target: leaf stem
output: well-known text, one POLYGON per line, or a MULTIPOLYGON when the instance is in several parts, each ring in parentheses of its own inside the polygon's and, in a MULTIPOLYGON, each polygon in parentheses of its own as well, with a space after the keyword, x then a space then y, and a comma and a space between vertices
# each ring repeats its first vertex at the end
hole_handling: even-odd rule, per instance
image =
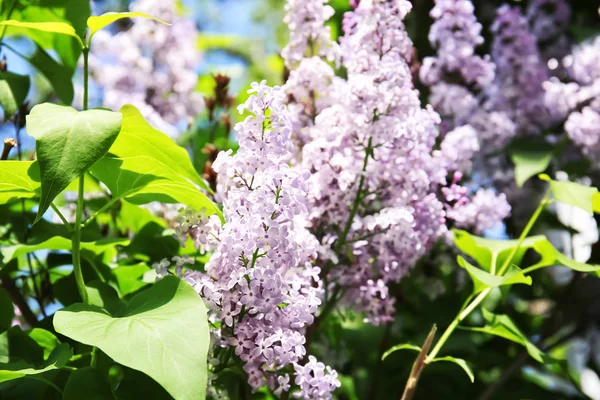
POLYGON ((60 211, 57 206, 53 203, 50 204, 50 205, 52 209, 57 215, 60 218, 68 232, 72 232, 72 228, 71 225, 60 211))
POLYGON ((89 218, 84 222, 82 227, 84 228, 86 227, 92 222, 101 214, 103 213, 111 207, 120 200, 120 197, 115 197, 117 198, 113 198, 110 200, 96 212, 89 218))
MULTIPOLYGON (((492 288, 487 288, 477 295, 473 301, 457 315, 451 323, 446 329, 428 356, 427 355, 426 363, 431 362, 437 355, 458 325, 483 301, 492 290, 492 288)), ((508 257, 507 257, 498 271, 498 275, 505 273, 523 242, 528 235, 543 210, 549 202, 550 191, 549 189, 531 217, 520 235, 517 245, 512 249, 508 257)))
MULTIPOLYGON (((84 175, 79 177, 79 188, 78 193, 75 224, 74 226, 72 240, 72 255, 75 278, 80 296, 84 303, 89 303, 85 282, 82 274, 80 248, 81 239, 82 219, 84 195, 84 175)), ((88 60, 89 50, 88 46, 83 48, 84 66, 84 76, 83 111, 87 110, 88 106, 88 76, 89 72, 88 67, 88 60)))
POLYGON ((72 254, 74 271, 74 275, 81 298, 84 303, 88 303, 88 296, 82 272, 81 263, 80 247, 81 239, 81 232, 82 224, 81 224, 83 208, 84 182, 84 177, 79 177, 79 188, 76 213, 76 219, 72 239, 72 254))
POLYGON ((44 383, 56 390, 61 396, 63 395, 63 391, 54 383, 38 375, 25 375, 24 378, 36 380, 44 383))

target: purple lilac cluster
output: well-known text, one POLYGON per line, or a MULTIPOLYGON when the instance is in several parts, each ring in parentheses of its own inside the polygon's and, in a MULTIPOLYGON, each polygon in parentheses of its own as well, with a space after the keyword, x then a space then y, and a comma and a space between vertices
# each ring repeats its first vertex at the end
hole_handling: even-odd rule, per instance
POLYGON ((90 56, 90 71, 94 79, 103 89, 102 105, 112 109, 118 109, 125 104, 133 104, 140 109, 145 118, 157 128, 174 137, 178 132, 177 125, 188 120, 203 110, 204 103, 201 95, 195 91, 197 83, 197 74, 195 70, 200 61, 196 43, 197 33, 194 20, 177 15, 176 0, 137 0, 130 4, 131 11, 143 12, 171 23, 170 27, 149 19, 135 18, 131 27, 114 35, 105 30, 96 33, 90 56))
POLYGON ((536 134, 551 124, 551 116, 544 104, 544 97, 543 82, 549 78, 548 70, 539 53, 536 38, 530 30, 527 20, 521 13, 518 7, 511 7, 505 4, 497 10, 496 18, 491 28, 494 38, 492 44, 492 58, 496 66, 495 80, 487 92, 489 109, 506 112, 510 118, 516 123, 518 134, 536 134))
POLYGON ((324 23, 334 15, 334 10, 331 6, 327 5, 328 0, 287 0, 285 7, 286 13, 284 21, 288 26, 290 30, 290 35, 289 42, 282 51, 282 55, 285 61, 285 66, 291 69, 295 67, 304 59, 313 56, 320 56, 332 62, 338 62, 340 55, 339 48, 335 42, 331 40, 331 29, 324 23))
POLYGON ((494 67, 487 55, 482 57, 475 53, 475 49, 484 42, 481 33, 482 26, 477 21, 474 15, 474 7, 470 1, 458 0, 437 0, 429 15, 434 19, 429 34, 429 40, 436 53, 436 57, 426 57, 420 70, 420 77, 423 83, 431 87, 432 97, 438 101, 431 103, 444 117, 450 115, 458 119, 463 119, 470 114, 477 103, 474 95, 490 84, 494 77, 494 67))
POLYGON ((291 365, 295 372, 295 381, 301 388, 294 396, 306 399, 330 399, 332 391, 340 385, 336 372, 311 358, 306 363, 305 328, 313 323, 315 314, 323 296, 323 285, 319 277, 320 269, 312 264, 317 255, 318 241, 305 227, 308 215, 306 200, 310 173, 300 168, 292 168, 288 165, 292 156, 292 123, 285 105, 285 94, 279 87, 268 87, 264 82, 252 84, 251 95, 239 110, 251 114, 235 127, 240 147, 235 156, 229 151, 220 153, 212 168, 219 174, 217 192, 223 204, 223 212, 226 222, 221 228, 209 230, 210 219, 200 220, 192 213, 182 214, 183 224, 180 233, 189 232, 198 246, 215 251, 205 267, 207 273, 187 272, 184 276, 202 295, 221 327, 220 331, 212 331, 220 345, 233 347, 236 355, 245 363, 244 367, 249 383, 254 390, 266 385, 276 392, 288 391, 290 377, 283 369, 291 365))
POLYGON ((545 82, 546 104, 556 117, 563 121, 565 130, 573 142, 581 148, 583 152, 598 164, 600 160, 600 35, 574 48, 572 53, 563 59, 562 63, 568 74, 568 78, 566 82, 553 78, 545 82))
POLYGON ((516 128, 506 112, 497 111, 488 106, 488 88, 495 78, 495 67, 488 55, 481 56, 476 53, 476 48, 485 41, 481 35, 481 25, 476 20, 473 4, 468 0, 436 0, 435 5, 430 14, 434 20, 429 35, 429 40, 436 53, 435 57, 425 57, 420 73, 420 80, 430 88, 430 102, 443 118, 442 131, 445 135, 439 150, 447 161, 444 166, 446 170, 459 172, 449 188, 444 188, 447 213, 447 218, 454 220, 455 224, 462 227, 469 226, 480 232, 495 225, 509 214, 510 209, 504 195, 496 195, 492 190, 481 189, 475 194, 471 202, 467 196, 468 190, 457 184, 463 173, 471 173, 473 158, 480 165, 483 156, 480 152, 487 153, 492 152, 505 145, 516 133, 516 128), (462 193, 457 198, 457 192, 462 193), (499 212, 489 212, 495 209, 499 212))
POLYGON ((516 127, 506 113, 492 109, 487 103, 488 96, 486 92, 495 77, 495 66, 488 55, 481 56, 476 53, 476 49, 484 40, 481 34, 481 26, 475 17, 473 4, 468 0, 436 0, 435 5, 430 14, 434 21, 429 32, 429 40, 436 53, 435 57, 426 57, 420 70, 420 80, 430 88, 430 102, 443 118, 443 131, 447 131, 459 126, 469 124, 476 130, 478 140, 485 151, 493 151, 506 144, 516 133, 516 127))
POLYGON ((331 39, 331 31, 324 24, 334 13, 333 7, 327 5, 328 0, 291 0, 286 2, 286 16, 284 20, 290 28, 290 42, 283 50, 281 54, 290 73, 289 77, 283 89, 287 97, 288 107, 292 117, 295 148, 294 161, 300 157, 299 150, 309 138, 306 127, 313 125, 316 115, 334 101, 337 91, 328 89, 331 84, 340 79, 335 76, 335 72, 331 65, 324 61, 323 58, 339 66, 341 51, 338 43, 331 39))
POLYGON ((362 1, 353 12, 346 14, 344 24, 346 30, 341 42, 348 79, 331 83, 329 90, 335 89, 337 95, 330 105, 319 112, 309 130, 310 139, 302 148, 302 166, 312 171, 308 196, 310 216, 314 230, 321 241, 320 258, 331 265, 327 277, 333 291, 337 288, 344 293, 342 302, 356 311, 365 313, 367 321, 377 324, 389 322, 393 317, 395 299, 389 294, 389 285, 400 280, 435 242, 446 235, 446 204, 437 197, 438 188, 445 187, 447 175, 453 171, 470 168, 470 160, 479 148, 474 130, 469 127, 462 127, 447 134, 439 150, 435 150, 439 132, 440 117, 431 107, 421 108, 418 92, 414 88, 409 63, 413 55, 413 47, 404 26, 403 19, 412 7, 408 1, 362 1))
POLYGON ((567 34, 567 30, 571 19, 571 9, 566 0, 532 0, 529 4, 527 10, 527 17, 531 31, 537 40, 537 45, 543 60, 548 63, 548 67, 552 70, 556 70, 558 66, 558 61, 568 54, 571 46, 571 42, 567 34))

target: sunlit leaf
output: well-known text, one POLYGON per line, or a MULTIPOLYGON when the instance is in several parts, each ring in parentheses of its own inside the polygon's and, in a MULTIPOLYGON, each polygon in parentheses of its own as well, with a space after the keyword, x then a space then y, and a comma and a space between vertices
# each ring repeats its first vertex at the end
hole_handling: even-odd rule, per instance
POLYGON ((521 284, 532 285, 532 278, 524 275, 523 271, 519 268, 513 265, 511 265, 504 275, 500 276, 491 274, 470 264, 462 257, 458 255, 457 260, 459 265, 467 270, 473 281, 474 285, 474 292, 477 293, 487 288, 491 288, 496 287, 515 284, 521 284))
POLYGON ((170 25, 170 24, 155 17, 149 15, 142 12, 123 12, 119 13, 113 12, 109 12, 99 16, 92 16, 87 19, 87 24, 91 31, 90 36, 90 41, 94 34, 100 30, 118 20, 126 18, 130 18, 141 17, 145 18, 152 19, 166 25, 170 25))
POLYGON ((471 370, 467 364, 465 360, 448 356, 444 356, 446 357, 434 358, 430 363, 443 361, 450 362, 451 362, 458 365, 465 371, 469 378, 472 383, 474 382, 474 376, 471 370))
MULTIPOLYGON (((18 244, 1 247, 0 251, 3 256, 3 262, 6 263, 16 258, 31 252, 39 250, 59 250, 70 251, 72 247, 70 239, 57 236, 40 243, 28 245, 24 244, 18 244)), ((81 247, 84 257, 86 252, 94 255, 98 255, 119 245, 125 246, 129 244, 130 240, 123 238, 116 238, 112 239, 103 239, 93 242, 81 242, 81 247)))
POLYGON ((510 149, 510 155, 511 159, 515 165, 515 179, 518 187, 522 187, 525 182, 530 178, 545 171, 551 162, 553 154, 551 146, 540 145, 532 146, 528 145, 510 149))
MULTIPOLYGON (((462 252, 471 257, 483 268, 489 272, 494 261, 497 268, 505 261, 512 249, 518 245, 518 240, 496 240, 479 237, 471 234, 466 231, 454 229, 453 231, 455 244, 462 252)), ((511 262, 518 265, 525 252, 532 247, 536 242, 547 239, 542 235, 526 237, 511 262)))
POLYGON ((57 312, 54 317, 54 326, 56 331, 74 340, 97 347, 118 363, 145 373, 159 383, 176 399, 204 399, 207 382, 207 353, 210 339, 206 311, 203 301, 191 286, 175 277, 169 276, 158 282, 152 287, 133 297, 122 316, 116 319, 100 308, 84 304, 75 304, 57 312))
POLYGON ((557 265, 562 265, 579 272, 583 272, 587 273, 600 271, 600 265, 590 265, 576 261, 566 256, 556 249, 548 240, 546 240, 537 242, 534 246, 534 250, 540 254, 541 260, 527 269, 533 270, 545 267, 557 265))
POLYGON ((136 156, 145 156, 150 157, 161 163, 169 166, 172 170, 186 179, 207 190, 211 190, 195 169, 191 162, 187 150, 179 146, 167 135, 153 128, 144 118, 138 109, 132 105, 126 105, 119 110, 123 116, 122 128, 118 138, 110 149, 110 153, 120 158, 136 156))
MULTIPOLYGON (((598 193, 598 188, 586 186, 574 182, 564 181, 557 181, 550 179, 546 174, 540 174, 540 179, 548 181, 550 185, 550 189, 553 194, 555 199, 561 202, 584 210, 592 215, 594 211, 594 198, 598 193)), ((596 199, 596 204, 599 202, 596 199)))
POLYGON ((105 157, 96 163, 91 170, 92 175, 104 183, 111 191, 113 198, 120 198, 125 199, 134 204, 145 204, 155 201, 167 203, 182 203, 195 209, 200 210, 204 209, 208 215, 216 213, 220 215, 220 211, 212 201, 198 188, 175 172, 170 166, 150 156, 135 156, 137 157, 119 158, 105 157))
POLYGON ((27 118, 27 132, 36 139, 36 149, 41 175, 41 198, 36 221, 40 219, 56 196, 60 193, 73 181, 81 176, 98 160, 104 156, 119 134, 122 119, 121 114, 103 110, 92 110, 79 112, 73 108, 49 103, 44 103, 33 108, 27 118))
POLYGON ((14 199, 19 199, 39 197, 40 191, 40 186, 39 167, 37 163, 32 161, 2 161, 0 169, 0 204, 5 204, 14 199))
POLYGON ((0 26, 14 27, 37 30, 45 32, 61 34, 71 36, 77 39, 82 48, 84 47, 83 41, 81 39, 77 34, 74 28, 70 25, 66 23, 62 22, 25 22, 13 20, 9 20, 0 22, 0 26))

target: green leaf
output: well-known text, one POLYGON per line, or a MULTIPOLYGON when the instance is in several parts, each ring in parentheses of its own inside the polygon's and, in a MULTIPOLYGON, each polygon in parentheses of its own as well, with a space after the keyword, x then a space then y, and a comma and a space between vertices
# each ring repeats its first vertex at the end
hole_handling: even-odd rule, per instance
MULTIPOLYGON (((455 244, 462 252, 471 257, 483 268, 487 271, 491 271, 492 264, 500 267, 513 248, 518 245, 518 240, 496 240, 479 237, 471 234, 466 231, 454 229, 453 231, 455 244)), ((546 238, 542 235, 526 237, 512 261, 513 263, 518 264, 527 250, 533 247, 536 242, 546 240, 546 238)))
POLYGON ((90 400, 115 400, 107 381, 103 379, 98 370, 90 367, 86 367, 78 369, 70 374, 64 389, 63 400, 79 400, 83 399, 90 400))
POLYGON ((521 284, 532 285, 532 278, 524 275, 523 271, 518 267, 513 265, 509 267, 505 274, 501 276, 491 274, 470 264, 462 257, 458 255, 457 260, 458 264, 468 272, 472 279, 474 284, 474 293, 477 293, 488 288, 516 284, 521 284))
POLYGON ((421 352, 421 348, 419 346, 408 344, 399 344, 401 345, 396 345, 387 350, 384 354, 383 354, 381 359, 384 360, 390 355, 395 352, 401 350, 413 350, 419 352, 421 352))
POLYGON ((119 291, 123 297, 138 290, 147 285, 147 283, 143 282, 142 278, 147 271, 152 270, 144 262, 129 266, 121 266, 113 270, 113 274, 115 275, 119 291))
POLYGON ((206 190, 211 190, 195 169, 191 162, 188 152, 184 148, 179 146, 168 136, 149 125, 136 107, 132 105, 126 105, 119 110, 123 116, 123 121, 120 135, 110 149, 110 153, 119 158, 124 158, 136 156, 148 156, 163 164, 167 165, 176 173, 206 190))
MULTIPOLYGON (((1 247, 0 252, 3 256, 3 262, 7 263, 12 260, 28 253, 40 250, 59 250, 70 251, 72 247, 71 239, 57 236, 36 244, 18 244, 1 247)), ((82 255, 86 256, 87 251, 95 256, 112 249, 117 245, 127 246, 130 242, 129 239, 119 238, 113 239, 103 239, 93 242, 81 242, 82 255)))
POLYGON ((91 170, 92 175, 104 183, 110 190, 113 198, 125 199, 134 204, 145 204, 155 201, 166 203, 182 203, 198 210, 205 209, 208 216, 216 213, 220 215, 220 211, 212 201, 198 188, 173 170, 172 167, 150 156, 137 156, 125 158, 114 158, 106 157, 97 162, 91 170))
POLYGON ((199 295, 186 283, 175 277, 169 276, 158 282, 152 287, 133 297, 121 318, 114 318, 100 308, 84 304, 75 304, 57 312, 54 317, 54 326, 56 331, 74 340, 97 347, 118 363, 145 373, 158 382, 176 399, 200 399, 205 397, 207 378, 207 353, 210 340, 205 306, 199 295))
POLYGON ((0 72, 0 104, 4 111, 4 117, 5 121, 17 112, 27 96, 30 86, 30 80, 29 76, 16 74, 9 72, 0 72))
POLYGON ((167 25, 172 25, 157 18, 141 12, 125 12, 119 13, 113 12, 109 12, 99 16, 92 16, 87 19, 87 24, 91 31, 90 36, 90 42, 94 34, 105 27, 120 19, 128 18, 141 17, 151 19, 153 19, 158 22, 167 25))
POLYGON ((551 190, 556 200, 563 203, 582 209, 592 215, 594 211, 594 202, 598 207, 599 201, 598 196, 598 189, 593 187, 586 186, 573 182, 552 180, 545 174, 541 174, 538 178, 549 182, 551 190))
POLYGON ((454 363, 458 365, 465 371, 469 378, 472 383, 474 382, 474 376, 471 370, 467 364, 465 360, 448 356, 444 356, 446 357, 434 358, 430 363, 443 361, 450 362, 454 363))
POLYGON ((65 66, 59 63, 55 60, 41 47, 36 42, 35 51, 27 60, 47 79, 61 101, 66 104, 72 104, 74 96, 74 91, 72 79, 74 73, 74 69, 65 66))
POLYGON ((62 22, 25 22, 13 20, 9 20, 0 22, 0 26, 5 26, 9 27, 11 26, 20 28, 38 30, 43 32, 54 33, 72 36, 76 39, 83 49, 84 46, 83 42, 77 34, 74 28, 70 25, 66 23, 62 22))
POLYGON ((543 172, 548 168, 553 156, 552 148, 547 145, 538 145, 534 147, 530 145, 525 145, 518 148, 512 148, 510 151, 510 155, 511 159, 515 165, 515 179, 518 187, 522 187, 527 180, 536 175, 543 172))
POLYGON ((14 309, 12 301, 10 296, 4 288, 0 287, 0 332, 8 329, 11 327, 14 316, 14 309))
MULTIPOLYGON (((86 21, 91 13, 90 2, 85 0, 45 0, 41 1, 17 0, 12 15, 12 19, 24 22, 54 22, 65 23, 72 26, 79 37, 83 37, 87 29, 86 21)), ((72 36, 12 26, 6 31, 7 36, 23 35, 32 39, 37 45, 46 50, 55 52, 62 64, 71 71, 70 81, 82 51, 82 47, 78 40, 72 36)), ((65 103, 70 104, 70 100, 65 103)))
POLYGON ((461 327, 461 329, 485 333, 505 338, 506 339, 512 341, 525 347, 530 356, 538 362, 543 363, 546 357, 543 352, 530 342, 525 335, 521 332, 507 315, 496 315, 484 309, 482 309, 483 316, 487 323, 484 327, 461 327))
POLYGON ((566 256, 559 251, 547 240, 543 240, 536 243, 533 248, 541 256, 541 260, 527 269, 530 270, 534 270, 545 267, 557 265, 562 265, 579 272, 591 273, 600 271, 600 265, 590 265, 576 261, 566 256))
POLYGON ((40 188, 40 180, 39 167, 37 162, 29 161, 2 161, 0 169, 0 204, 5 204, 14 199, 34 198, 39 196, 40 188))
POLYGON ((60 341, 56 337, 55 335, 48 331, 44 329, 38 328, 34 328, 27 333, 29 337, 35 341, 43 350, 43 355, 44 359, 47 359, 54 349, 60 345, 60 341))
POLYGON ((60 193, 73 181, 81 176, 98 160, 104 156, 119 134, 122 119, 121 114, 103 110, 92 110, 79 112, 73 108, 48 103, 44 103, 33 108, 27 118, 27 132, 36 139, 36 149, 41 175, 41 198, 36 222, 41 218, 56 196, 60 193))
POLYGON ((107 311, 112 315, 120 315, 125 307, 125 303, 119 296, 115 289, 106 283, 97 280, 85 284, 88 295, 88 300, 90 304, 107 311))
POLYGON ((51 353, 46 361, 39 366, 33 365, 24 361, 0 363, 0 382, 3 382, 20 378, 29 375, 36 375, 44 372, 61 368, 67 363, 72 356, 73 353, 68 344, 64 343, 56 347, 51 353))

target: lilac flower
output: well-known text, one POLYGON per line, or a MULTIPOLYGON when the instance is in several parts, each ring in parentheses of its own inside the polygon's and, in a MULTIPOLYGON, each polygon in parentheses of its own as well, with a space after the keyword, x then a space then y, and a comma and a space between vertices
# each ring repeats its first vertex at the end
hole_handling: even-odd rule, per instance
POLYGON ((542 85, 548 78, 548 72, 546 66, 541 60, 535 37, 530 30, 526 19, 521 14, 518 8, 505 5, 497 9, 497 15, 491 29, 494 35, 492 46, 492 58, 496 66, 496 78, 487 93, 489 100, 489 107, 495 110, 506 112, 516 123, 519 131, 525 133, 537 133, 551 123, 550 115, 544 105, 544 94, 542 85))
POLYGON ((544 61, 561 59, 568 54, 571 44, 570 40, 567 34, 568 27, 571 19, 571 10, 567 1, 563 0, 534 0, 529 3, 527 10, 527 18, 529 22, 531 32, 537 39, 537 44, 544 61))
POLYGON ((199 113, 204 107, 202 96, 196 92, 197 76, 195 69, 200 61, 200 55, 196 49, 197 34, 194 20, 177 16, 175 0, 136 0, 130 6, 131 11, 140 11, 157 17, 172 24, 167 26, 148 19, 140 18, 134 19, 131 27, 112 36, 106 29, 96 33, 90 56, 90 73, 103 90, 102 105, 112 109, 118 109, 125 104, 134 104, 156 128, 172 136, 179 134, 176 126, 199 113))
POLYGON ((338 62, 340 55, 339 47, 331 38, 330 28, 324 25, 324 22, 334 15, 334 10, 331 6, 327 5, 328 0, 287 0, 285 6, 286 14, 284 21, 290 29, 290 37, 289 42, 282 51, 282 55, 288 68, 296 66, 304 57, 319 56, 323 57, 332 62, 338 62))
POLYGON ((583 153, 593 160, 597 166, 600 159, 600 149, 598 123, 600 119, 600 35, 574 48, 571 54, 565 57, 562 64, 568 74, 568 82, 561 82, 555 77, 544 83, 546 107, 552 112, 554 119, 563 122, 565 131, 571 140, 582 149, 583 153))
POLYGON ((453 219, 457 227, 473 227, 477 233, 481 233, 490 228, 494 227, 509 215, 511 208, 506 199, 504 193, 498 194, 492 189, 479 189, 469 203, 463 204, 457 203, 454 207, 448 210, 448 218, 453 219))
POLYGON ((314 400, 318 399, 327 400, 332 398, 331 394, 336 388, 342 386, 337 377, 337 373, 329 367, 327 367, 322 363, 317 361, 315 357, 309 355, 309 361, 306 365, 302 366, 298 364, 294 364, 295 373, 296 373, 295 383, 300 387, 300 391, 293 394, 295 398, 307 400, 314 400))
MULTIPOLYGON (((279 370, 288 365, 301 363, 306 352, 304 330, 313 320, 322 296, 323 288, 309 261, 315 258, 318 245, 317 241, 305 228, 308 212, 306 204, 308 172, 300 168, 290 168, 288 164, 292 157, 292 125, 290 114, 284 106, 285 94, 279 87, 268 87, 265 82, 253 84, 248 100, 239 107, 239 111, 249 113, 243 121, 235 126, 240 147, 235 156, 230 152, 221 152, 212 166, 218 174, 217 194, 223 205, 223 212, 226 222, 223 226, 206 229, 209 225, 207 220, 186 213, 182 214, 180 232, 190 232, 198 238, 216 237, 213 243, 214 252, 209 262, 205 265, 206 273, 188 273, 186 277, 206 300, 214 315, 228 328, 212 334, 221 336, 224 344, 235 347, 235 353, 244 362, 249 384, 255 389, 268 384, 273 390, 290 390, 285 380, 276 379, 279 370)), ((206 247, 206 240, 197 240, 206 247)))

